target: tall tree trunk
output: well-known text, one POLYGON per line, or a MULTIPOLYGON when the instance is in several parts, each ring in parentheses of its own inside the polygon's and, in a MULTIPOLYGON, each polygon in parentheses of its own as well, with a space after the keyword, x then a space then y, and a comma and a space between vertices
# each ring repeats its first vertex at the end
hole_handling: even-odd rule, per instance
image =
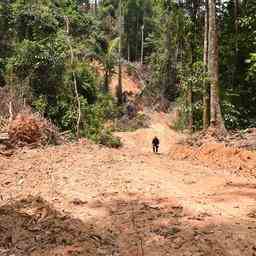
POLYGON ((97 14, 98 5, 97 0, 95 0, 94 5, 94 10, 96 16, 97 14))
POLYGON ((239 25, 238 21, 239 15, 239 0, 234 0, 234 10, 235 26, 235 37, 236 35, 235 50, 237 56, 238 48, 238 39, 239 25))
MULTIPOLYGON (((194 122, 193 115, 193 92, 192 83, 190 83, 187 90, 187 99, 188 117, 188 129, 192 134, 193 130, 193 126, 194 122)), ((190 63, 191 71, 194 63, 194 53, 193 44, 191 41, 190 46, 190 63)))
POLYGON ((141 66, 143 64, 144 56, 144 23, 141 27, 141 66))
MULTIPOLYGON (((193 25, 193 29, 192 31, 193 35, 192 39, 190 43, 190 49, 191 53, 190 60, 190 65, 191 71, 193 68, 193 64, 195 63, 196 59, 196 53, 195 48, 196 50, 196 46, 197 30, 196 32, 197 24, 197 16, 198 6, 197 1, 193 0, 191 3, 192 15, 193 25)), ((193 105, 193 91, 192 84, 190 84, 188 90, 187 96, 188 112, 188 128, 190 132, 193 132, 194 117, 193 105)))
POLYGON ((238 41, 239 25, 238 20, 239 0, 233 0, 234 6, 234 18, 235 36, 234 57, 234 61, 232 73, 232 85, 234 89, 235 83, 235 77, 237 69, 238 61, 238 41))
POLYGON ((218 37, 217 31, 216 12, 216 0, 209 0, 209 48, 208 65, 208 69, 210 81, 210 93, 211 97, 210 102, 210 116, 211 114, 210 123, 211 127, 215 129, 220 133, 223 134, 226 132, 221 112, 220 104, 220 100, 219 75, 219 60, 218 37))
POLYGON ((119 57, 118 74, 118 83, 117 90, 116 95, 117 93, 118 104, 121 105, 123 103, 122 100, 123 99, 122 94, 122 62, 121 64, 122 58, 122 24, 122 0, 120 0, 119 3, 119 57))
POLYGON ((139 18, 137 14, 136 17, 136 37, 135 52, 135 61, 138 61, 139 57, 139 51, 140 53, 139 48, 139 36, 137 35, 141 34, 139 32, 139 18))
MULTIPOLYGON (((209 127, 210 123, 210 98, 209 85, 206 78, 204 80, 204 84, 203 107, 203 128, 206 129, 209 127)), ((209 45, 208 41, 209 21, 208 2, 208 0, 205 0, 205 14, 204 33, 204 56, 203 60, 204 64, 204 70, 205 74, 207 74, 208 68, 208 49, 209 45)))
MULTIPOLYGON (((129 63, 130 61, 130 43, 128 39, 128 49, 127 53, 128 57, 127 55, 128 61, 129 63)), ((129 35, 128 36, 129 38, 129 35)))

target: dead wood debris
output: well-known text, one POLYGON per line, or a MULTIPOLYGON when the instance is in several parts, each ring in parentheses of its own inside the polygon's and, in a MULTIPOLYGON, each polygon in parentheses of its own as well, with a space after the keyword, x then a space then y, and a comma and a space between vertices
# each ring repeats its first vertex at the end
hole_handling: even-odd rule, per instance
POLYGON ((249 128, 249 129, 237 131, 230 131, 226 136, 216 133, 216 130, 212 129, 210 129, 196 133, 186 138, 179 141, 178 144, 191 146, 196 147, 200 147, 205 144, 210 143, 222 143, 226 146, 231 147, 241 148, 249 150, 256 150, 256 128, 249 128))
POLYGON ((38 114, 24 112, 19 114, 15 119, 11 121, 8 127, 8 131, 9 139, 12 145, 20 146, 29 145, 33 144, 38 145, 57 144, 58 140, 58 131, 56 127, 50 122, 38 114))

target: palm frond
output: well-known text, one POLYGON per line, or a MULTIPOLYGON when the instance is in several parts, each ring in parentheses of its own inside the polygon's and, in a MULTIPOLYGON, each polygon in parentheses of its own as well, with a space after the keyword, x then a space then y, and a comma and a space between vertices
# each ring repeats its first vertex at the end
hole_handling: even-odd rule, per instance
POLYGON ((118 37, 114 39, 109 42, 108 51, 108 56, 110 56, 114 53, 112 52, 117 49, 119 44, 120 38, 118 37))

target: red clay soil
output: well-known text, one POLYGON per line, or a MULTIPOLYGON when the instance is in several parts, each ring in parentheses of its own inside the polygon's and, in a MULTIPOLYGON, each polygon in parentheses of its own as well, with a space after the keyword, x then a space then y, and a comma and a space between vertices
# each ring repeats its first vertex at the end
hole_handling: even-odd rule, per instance
POLYGON ((235 170, 241 173, 246 172, 250 172, 251 174, 256 176, 256 153, 251 151, 246 150, 233 147, 228 147, 221 143, 206 143, 199 147, 192 147, 181 145, 175 145, 171 150, 169 154, 170 158, 178 160, 185 160, 183 159, 198 161, 202 164, 211 167, 216 167, 235 170))
MULTIPOLYGON (((131 93, 134 95, 135 95, 141 91, 141 86, 137 78, 133 75, 129 75, 125 66, 123 66, 122 73, 122 83, 123 91, 128 91, 126 92, 131 93)), ((110 91, 113 96, 117 95, 116 94, 116 90, 118 83, 118 70, 116 70, 116 72, 112 77, 109 84, 110 91)), ((92 66, 95 68, 96 68, 97 73, 102 77, 104 76, 104 71, 101 66, 102 65, 97 64, 97 62, 92 62, 92 66)))

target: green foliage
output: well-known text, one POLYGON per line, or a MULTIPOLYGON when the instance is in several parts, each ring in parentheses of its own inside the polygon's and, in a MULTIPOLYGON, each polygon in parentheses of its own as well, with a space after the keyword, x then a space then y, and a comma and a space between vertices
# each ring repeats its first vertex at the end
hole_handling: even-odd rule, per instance
POLYGON ((176 103, 178 107, 178 111, 179 115, 177 120, 173 123, 172 128, 178 131, 182 131, 186 129, 187 129, 188 125, 189 110, 190 111, 192 110, 187 106, 186 101, 185 95, 181 95, 176 99, 176 103))
MULTIPOLYGON (((131 61, 136 61, 140 60, 141 48, 142 43, 141 36, 141 28, 144 24, 144 36, 146 39, 152 31, 152 21, 153 5, 153 1, 149 0, 145 1, 141 0, 128 0, 126 1, 122 1, 122 13, 123 17, 122 22, 122 28, 123 32, 122 37, 122 49, 123 55, 131 61)), ((116 38, 118 34, 119 22, 119 1, 113 0, 104 0, 100 5, 100 18, 102 22, 102 28, 107 38, 110 39, 116 38)), ((152 51, 149 47, 145 46, 144 49, 144 55, 149 56, 152 51)))
MULTIPOLYGON (((203 64, 202 62, 198 62, 193 65, 192 70, 188 69, 187 71, 183 69, 179 76, 181 80, 181 88, 180 95, 177 101, 177 105, 179 106, 180 117, 174 127, 179 130, 187 129, 188 123, 189 114, 192 110, 193 116, 193 126, 194 130, 198 130, 203 128, 202 118, 203 114, 203 97, 206 92, 204 90, 204 83, 209 83, 207 76, 204 70, 203 64), (188 105, 187 98, 188 90, 192 90, 193 96, 193 101, 192 106, 188 105)), ((232 103, 232 98, 239 96, 231 92, 227 91, 221 95, 222 100, 221 103, 223 117, 225 124, 226 128, 230 129, 234 129, 239 126, 239 121, 243 118, 240 113, 232 103)))
POLYGON ((129 63, 127 65, 127 73, 129 76, 133 76, 131 75, 135 74, 135 67, 129 63))
MULTIPOLYGON (((12 47, 10 56, 0 54, 0 81, 5 75, 8 85, 25 97, 34 109, 53 121, 62 130, 69 130, 75 133, 78 114, 77 103, 74 88, 74 77, 76 80, 81 107, 81 135, 98 142, 106 120, 116 114, 116 104, 110 96, 100 92, 99 82, 94 69, 90 67, 89 60, 81 59, 85 54, 85 49, 91 47, 92 42, 98 42, 102 39, 99 22, 90 14, 80 12, 76 1, 71 0, 67 1, 33 1, 13 0, 9 5, 0 4, 0 31, 6 34, 5 25, 10 24, 12 37, 9 42, 12 47), (74 56, 74 64, 70 65, 70 47, 68 41, 72 45, 74 56), (66 25, 64 16, 68 17, 69 21, 70 35, 65 34, 66 25)), ((108 70, 109 79, 114 72, 115 58, 115 52, 118 39, 109 42, 106 49, 102 44, 95 43, 97 55, 102 57, 104 67, 108 70)), ((0 40, 0 46, 4 46, 4 42, 0 40)))
POLYGON ((174 127, 181 130, 188 128, 188 123, 189 113, 192 111, 194 124, 193 125, 195 130, 202 129, 202 121, 203 103, 202 101, 204 93, 204 83, 209 83, 208 78, 207 80, 207 75, 204 70, 204 66, 202 62, 197 62, 193 64, 192 69, 188 65, 179 70, 180 90, 180 94, 177 100, 177 104, 179 108, 180 117, 174 127), (188 94, 191 89, 193 96, 193 101, 191 106, 187 100, 188 94))
POLYGON ((52 113, 56 113, 58 108, 58 97, 69 90, 65 87, 64 80, 66 51, 67 47, 66 48, 64 37, 62 33, 58 33, 56 36, 46 41, 31 41, 26 39, 16 45, 15 54, 8 60, 8 72, 14 74, 18 79, 19 83, 23 84, 22 93, 23 96, 31 99, 33 105, 38 107, 38 99, 44 99, 46 106, 44 106, 44 113, 46 117, 51 118, 58 124, 59 122, 57 119, 62 117, 54 118, 57 116, 52 113), (28 89, 24 89, 26 84, 28 89))
MULTIPOLYGON (((182 6, 175 10, 175 5, 170 2, 162 1, 156 1, 158 8, 154 9, 155 13, 154 17, 157 27, 148 39, 148 43, 155 47, 155 51, 151 54, 150 63, 153 68, 150 91, 155 90, 155 94, 163 94, 161 84, 162 82, 170 88, 170 84, 164 77, 174 76, 174 70, 168 73, 168 69, 175 64, 175 60, 174 55, 168 55, 168 44, 164 46, 164 39, 170 31, 172 40, 176 40, 175 44, 170 40, 167 41, 179 49, 180 55, 177 60, 177 66, 179 69, 179 79, 181 82, 179 97, 177 101, 180 108, 180 119, 176 125, 181 128, 188 128, 188 119, 192 111, 193 117, 194 129, 200 129, 202 126, 202 113, 203 107, 202 100, 204 93, 204 82, 191 66, 199 60, 203 59, 203 14, 199 1, 185 1, 182 6), (176 21, 168 28, 167 20, 171 21, 180 10, 186 10, 180 23, 176 21), (188 95, 188 90, 191 90, 193 95, 193 104, 190 106, 187 101, 188 95), (177 26, 180 30, 175 30, 175 24, 180 24, 177 26), (171 65, 167 62, 172 58, 171 65), (162 30, 163 28, 167 29, 163 34, 162 30)), ((237 17, 235 17, 235 10, 234 1, 225 1, 218 6, 219 31, 220 39, 220 92, 222 112, 226 127, 230 129, 243 128, 256 125, 256 113, 255 109, 256 99, 256 92, 255 88, 256 80, 256 59, 255 54, 256 50, 255 37, 256 30, 255 5, 252 1, 238 1, 238 7, 237 17)))
POLYGON ((12 5, 13 24, 16 33, 19 40, 27 39, 30 40, 37 40, 44 39, 50 35, 56 33, 60 23, 61 19, 61 9, 56 7, 58 6, 52 1, 46 0, 39 1, 29 0, 24 2, 23 0, 16 0, 12 5))
POLYGON ((256 81, 256 53, 251 53, 250 57, 251 58, 246 61, 250 64, 250 67, 247 74, 247 80, 250 80, 248 81, 252 80, 256 81))
POLYGON ((154 24, 153 31, 147 39, 146 44, 152 48, 153 52, 149 59, 150 65, 153 70, 150 81, 149 90, 155 94, 163 96, 170 100, 174 100, 177 95, 176 90, 178 57, 177 53, 179 45, 186 43, 186 40, 193 40, 187 36, 189 36, 188 29, 191 24, 190 18, 185 15, 184 11, 180 10, 173 4, 171 4, 171 11, 161 3, 159 3, 154 11, 155 11, 153 18, 154 24))
POLYGON ((70 32, 73 37, 80 39, 87 40, 87 39, 92 36, 90 35, 97 36, 97 33, 100 33, 99 28, 99 23, 92 15, 88 14, 82 14, 73 9, 72 11, 72 9, 66 12, 66 14, 70 19, 70 32))
POLYGON ((43 115, 46 113, 47 104, 47 100, 42 95, 32 103, 32 105, 36 111, 43 115))
POLYGON ((96 74, 95 74, 93 69, 88 65, 79 62, 75 65, 77 66, 69 67, 68 69, 65 76, 65 82, 67 86, 71 86, 72 89, 73 77, 73 73, 75 74, 78 90, 79 95, 80 95, 86 99, 89 104, 94 104, 97 99, 97 95, 96 74))
MULTIPOLYGON (((81 135, 91 139, 96 142, 99 142, 99 137, 101 133, 104 129, 104 125, 107 120, 115 115, 116 108, 116 104, 113 100, 113 98, 107 95, 99 94, 98 92, 97 96, 97 100, 94 104, 89 104, 87 100, 84 96, 80 96, 81 108, 81 122, 80 131, 81 135)), ((65 130, 70 130, 75 134, 75 128, 77 117, 77 111, 76 107, 75 102, 70 102, 65 98, 61 98, 58 103, 59 108, 56 114, 61 113, 61 117, 59 126, 60 126, 65 130)))
POLYGON ((235 105, 233 105, 230 99, 230 95, 227 93, 226 93, 223 98, 222 103, 222 108, 223 116, 225 123, 226 127, 229 129, 234 129, 238 127, 239 127, 240 122, 239 120, 243 118, 240 114, 241 113, 237 110, 235 105))
POLYGON ((122 146, 122 143, 119 137, 113 135, 110 131, 106 130, 104 130, 104 132, 103 130, 99 136, 98 141, 99 139, 99 144, 101 144, 111 148, 118 148, 122 146))
POLYGON ((100 18, 103 19, 105 18, 103 17, 111 16, 113 18, 117 17, 116 16, 116 11, 118 8, 118 1, 112 0, 106 0, 102 1, 102 3, 100 7, 100 18))
POLYGON ((256 99, 256 86, 255 59, 252 54, 256 52, 255 35, 256 31, 255 4, 251 1, 239 1, 237 23, 237 32, 235 28, 234 6, 233 1, 230 1, 223 5, 223 13, 221 17, 222 31, 220 39, 220 80, 222 89, 221 93, 223 100, 223 110, 226 126, 233 128, 244 128, 256 125, 256 113, 255 109, 256 99))
POLYGON ((102 66, 105 74, 104 89, 105 92, 108 92, 109 88, 108 88, 111 78, 115 72, 115 67, 117 64, 117 49, 119 41, 119 38, 116 38, 108 42, 103 38, 98 38, 90 42, 91 48, 86 54, 86 59, 90 59, 88 58, 94 59, 102 66))

